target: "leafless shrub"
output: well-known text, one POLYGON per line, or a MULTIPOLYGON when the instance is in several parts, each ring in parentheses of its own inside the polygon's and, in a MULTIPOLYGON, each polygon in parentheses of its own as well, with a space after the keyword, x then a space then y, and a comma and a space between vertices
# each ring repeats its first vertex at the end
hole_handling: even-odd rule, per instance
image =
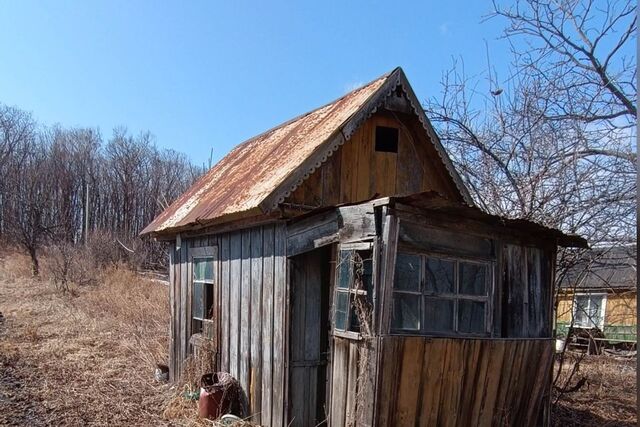
POLYGON ((53 245, 47 252, 47 262, 55 288, 64 293, 70 292, 70 285, 84 286, 95 284, 97 279, 98 271, 91 253, 86 248, 63 242, 53 245))

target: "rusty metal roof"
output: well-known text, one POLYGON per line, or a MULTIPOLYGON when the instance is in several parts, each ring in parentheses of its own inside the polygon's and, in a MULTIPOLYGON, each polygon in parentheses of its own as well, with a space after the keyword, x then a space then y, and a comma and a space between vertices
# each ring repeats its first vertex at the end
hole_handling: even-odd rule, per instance
POLYGON ((204 175, 188 190, 150 223, 140 234, 162 234, 176 232, 190 227, 219 221, 223 217, 228 220, 266 213, 272 210, 331 155, 379 106, 400 85, 410 98, 414 109, 434 143, 437 151, 463 197, 469 204, 473 203, 419 104, 401 69, 396 69, 326 105, 289 121, 246 141, 235 148, 204 175))

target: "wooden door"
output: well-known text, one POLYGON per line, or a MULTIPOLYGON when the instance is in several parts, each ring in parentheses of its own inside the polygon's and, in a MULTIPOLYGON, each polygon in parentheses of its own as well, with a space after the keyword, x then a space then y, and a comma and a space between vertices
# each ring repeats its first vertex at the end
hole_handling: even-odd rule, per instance
POLYGON ((329 268, 329 250, 319 249, 290 258, 290 286, 291 298, 289 323, 290 327, 289 401, 289 425, 302 427, 322 425, 326 418, 326 381, 328 346, 329 268))

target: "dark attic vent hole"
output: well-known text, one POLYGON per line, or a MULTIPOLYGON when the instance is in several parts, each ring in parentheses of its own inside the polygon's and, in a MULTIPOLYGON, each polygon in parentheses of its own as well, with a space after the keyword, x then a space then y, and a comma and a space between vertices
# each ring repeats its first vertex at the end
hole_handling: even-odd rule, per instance
POLYGON ((376 126, 375 143, 375 150, 379 152, 398 153, 398 129, 396 128, 380 126, 376 126))

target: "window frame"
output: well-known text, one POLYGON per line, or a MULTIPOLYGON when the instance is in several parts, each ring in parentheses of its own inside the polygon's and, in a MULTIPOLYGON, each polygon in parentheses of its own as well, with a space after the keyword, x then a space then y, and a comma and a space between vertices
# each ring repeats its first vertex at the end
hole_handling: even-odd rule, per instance
POLYGON ((607 294, 603 292, 579 292, 574 294, 573 301, 573 327, 585 329, 590 329, 594 327, 593 325, 601 330, 604 330, 607 298, 607 294), (577 300, 578 297, 587 297, 589 306, 591 305, 591 298, 600 296, 599 319, 598 325, 588 316, 589 307, 587 311, 582 310, 587 317, 591 325, 586 326, 577 322, 577 318, 579 307, 577 300))
POLYGON ((188 276, 189 320, 189 336, 197 336, 201 338, 214 339, 217 337, 217 327, 218 320, 215 315, 219 301, 218 251, 217 246, 206 246, 208 247, 189 248, 188 276), (195 279, 195 265, 197 261, 203 259, 211 259, 212 265, 212 279, 205 278, 199 279, 195 279), (202 291, 204 318, 196 317, 194 311, 195 284, 199 282, 202 286, 202 291), (206 303, 206 289, 207 285, 211 287, 212 302, 209 310, 205 307, 206 303), (207 311, 213 311, 212 317, 208 318, 207 311), (196 326, 199 321, 202 324, 199 331, 196 326))
POLYGON ((333 305, 331 318, 332 330, 332 334, 339 337, 357 340, 363 339, 360 331, 352 330, 351 320, 352 310, 352 297, 368 297, 371 304, 371 322, 373 322, 375 304, 373 303, 376 279, 376 267, 373 242, 355 242, 339 244, 336 251, 336 265, 334 279, 333 305), (349 271, 349 284, 348 288, 339 288, 340 276, 340 270, 339 265, 341 258, 341 252, 354 252, 371 251, 371 287, 370 292, 366 290, 353 288, 353 268, 351 267, 349 271), (339 329, 336 324, 337 298, 340 293, 347 294, 346 329, 339 329))
POLYGON ((391 284, 391 305, 390 310, 389 333, 393 335, 406 335, 434 337, 488 337, 492 336, 495 305, 494 295, 496 286, 495 273, 496 263, 495 259, 429 251, 423 251, 407 247, 399 247, 396 252, 394 267, 393 280, 391 284), (432 258, 454 262, 454 293, 438 293, 426 291, 426 263, 428 258, 432 258), (420 299, 420 329, 409 329, 395 328, 393 324, 396 293, 408 295, 414 295, 420 299), (399 253, 420 257, 419 291, 396 290, 396 276, 395 272, 397 257, 399 253), (451 331, 426 331, 426 299, 453 301, 453 326, 451 331), (459 304, 460 300, 482 302, 486 304, 485 315, 485 325, 484 332, 459 332, 459 304), (485 266, 486 270, 486 295, 460 294, 460 273, 461 263, 473 264, 485 266))

